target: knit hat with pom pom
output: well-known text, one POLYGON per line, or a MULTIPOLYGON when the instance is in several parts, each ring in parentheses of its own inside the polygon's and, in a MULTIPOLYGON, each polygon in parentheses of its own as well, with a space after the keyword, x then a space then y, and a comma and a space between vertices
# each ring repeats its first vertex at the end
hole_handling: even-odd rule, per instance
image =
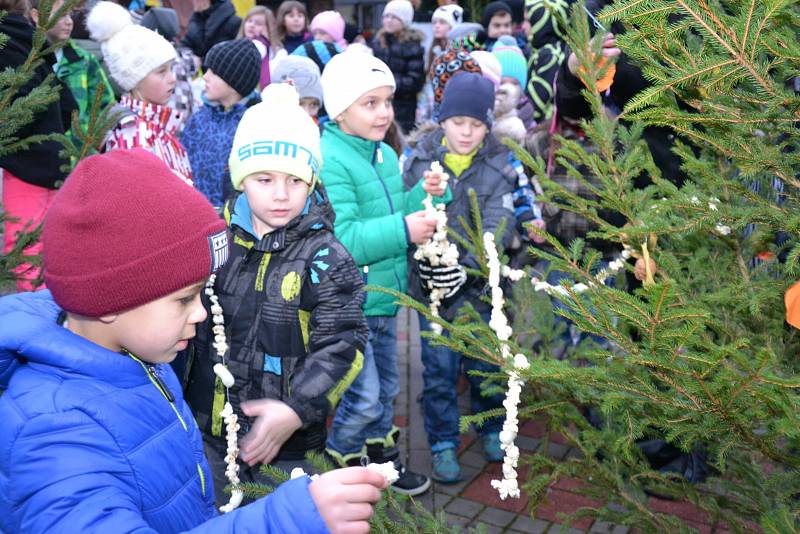
POLYGON ((123 90, 130 91, 152 71, 167 62, 177 59, 176 50, 163 36, 142 26, 134 25, 128 11, 120 5, 107 1, 99 1, 87 16, 86 24, 92 39, 100 43, 104 59, 110 74, 123 90))
POLYGON ((319 128, 313 120, 299 104, 299 96, 296 88, 287 83, 272 83, 262 90, 262 102, 249 108, 243 116, 237 127, 229 160, 229 166, 232 183, 235 189, 242 190, 242 181, 251 174, 263 172, 279 172, 298 177, 310 185, 309 192, 313 189, 322 163, 319 128))

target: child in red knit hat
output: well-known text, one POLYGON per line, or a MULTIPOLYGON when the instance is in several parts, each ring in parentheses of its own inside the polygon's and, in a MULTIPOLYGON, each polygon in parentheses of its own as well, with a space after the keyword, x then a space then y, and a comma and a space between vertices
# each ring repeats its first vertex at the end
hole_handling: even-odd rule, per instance
POLYGON ((48 290, 0 298, 0 389, 8 387, 0 400, 0 510, 0 532, 68 531, 73 532, 289 532, 368 531, 367 520, 385 482, 384 476, 361 467, 331 472, 313 481, 305 476, 285 483, 268 497, 219 517, 214 505, 214 489, 199 430, 183 398, 179 382, 168 364, 188 343, 207 314, 199 298, 207 278, 224 264, 229 254, 225 224, 201 194, 176 177, 161 160, 140 148, 89 157, 78 165, 54 199, 43 229, 44 269, 48 290))

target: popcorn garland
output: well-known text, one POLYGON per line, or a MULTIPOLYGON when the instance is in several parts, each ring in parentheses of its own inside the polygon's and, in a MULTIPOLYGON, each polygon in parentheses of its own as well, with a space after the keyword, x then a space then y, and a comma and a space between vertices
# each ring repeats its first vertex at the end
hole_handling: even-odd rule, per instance
MULTIPOLYGON (((383 475, 389 485, 391 485, 399 479, 399 473, 395 467, 393 461, 382 463, 370 463, 365 466, 366 468, 379 473, 383 475)), ((309 475, 300 467, 294 467, 290 473, 290 479, 295 479, 304 476, 308 476, 313 481, 320 477, 318 474, 309 475)))
MULTIPOLYGON (((491 486, 497 490, 502 501, 509 497, 520 498, 517 469, 519 457, 519 448, 513 443, 519 430, 518 409, 522 388, 524 381, 519 375, 519 371, 529 368, 530 364, 523 354, 512 355, 507 342, 513 333, 503 310, 504 300, 503 292, 500 287, 501 267, 493 234, 488 232, 483 235, 489 270, 489 283, 491 290, 492 309, 489 325, 495 332, 501 343, 501 354, 504 359, 512 362, 513 369, 508 372, 508 390, 503 405, 506 410, 506 416, 499 437, 501 449, 505 452, 502 469, 503 475, 502 480, 491 480, 491 486)), ((513 272, 517 279, 522 278, 513 272)))
POLYGON ((238 423, 238 417, 234 412, 229 400, 229 388, 233 386, 235 381, 233 376, 226 366, 225 356, 229 348, 226 339, 224 324, 223 310, 213 290, 216 275, 212 273, 205 286, 205 293, 209 298, 211 306, 214 340, 213 345, 222 363, 214 364, 213 371, 226 388, 226 401, 223 409, 220 413, 226 426, 226 436, 227 444, 226 455, 224 459, 227 464, 225 474, 232 486, 231 498, 228 503, 220 507, 221 513, 228 513, 240 506, 243 499, 243 491, 239 488, 240 480, 238 476, 239 468, 237 458, 239 453, 238 442, 238 431, 241 427, 238 423))
MULTIPOLYGON (((435 232, 430 240, 423 244, 418 246, 414 254, 415 260, 427 259, 432 266, 442 265, 447 266, 454 266, 458 264, 459 255, 457 246, 448 240, 446 227, 447 223, 447 217, 444 204, 440 203, 434 206, 432 196, 429 192, 423 202, 426 214, 436 218, 437 222, 435 232)), ((428 281, 428 287, 430 291, 430 312, 435 317, 440 317, 439 308, 444 297, 449 289, 432 287, 432 281, 428 281)), ((445 186, 449 178, 438 161, 433 161, 430 168, 432 173, 439 174, 445 186)), ((442 326, 435 322, 431 322, 431 330, 437 334, 442 334, 442 326)))
MULTIPOLYGON (((589 282, 588 285, 580 282, 572 285, 570 290, 576 294, 580 294, 597 285, 603 285, 607 279, 611 277, 624 268, 626 262, 632 255, 632 250, 628 245, 624 245, 624 247, 620 254, 620 258, 615 259, 609 263, 608 267, 602 270, 593 276, 594 280, 589 282)), ((567 296, 569 291, 564 285, 553 285, 535 276, 531 276, 531 281, 535 291, 547 293, 549 295, 554 295, 567 296)), ((518 269, 513 269, 505 265, 501 269, 502 276, 509 278, 512 282, 516 282, 526 276, 525 271, 518 269)))
MULTIPOLYGON (((524 382, 519 373, 529 368, 530 364, 525 355, 520 353, 513 356, 507 342, 514 333, 503 310, 504 296, 500 284, 500 277, 504 276, 515 282, 521 280, 526 274, 523 270, 513 269, 507 266, 501 266, 492 232, 486 232, 483 237, 489 271, 489 280, 492 308, 489 324, 501 342, 501 355, 504 360, 511 362, 512 368, 508 372, 507 392, 503 405, 506 411, 506 416, 499 437, 501 449, 505 452, 502 469, 503 476, 502 480, 491 480, 491 486, 498 491, 501 500, 511 497, 520 498, 517 469, 520 452, 514 442, 519 429, 518 408, 524 382)), ((608 267, 596 274, 588 284, 578 283, 572 285, 571 290, 575 293, 580 294, 597 284, 604 284, 607 279, 624 268, 625 262, 632 254, 631 248, 625 245, 620 257, 611 262, 608 267)), ((564 286, 555 286, 534 276, 530 278, 535 291, 543 291, 550 295, 569 295, 569 290, 564 286)))

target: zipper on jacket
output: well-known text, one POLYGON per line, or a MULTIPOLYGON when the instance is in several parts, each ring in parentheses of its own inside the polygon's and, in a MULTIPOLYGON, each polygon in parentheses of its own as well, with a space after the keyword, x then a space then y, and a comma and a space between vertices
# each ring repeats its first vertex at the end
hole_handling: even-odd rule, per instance
MULTIPOLYGON (((175 398, 166 384, 157 373, 154 365, 148 365, 129 352, 125 353, 139 363, 145 371, 148 377, 169 403, 181 424, 184 430, 188 433, 189 429, 180 413, 174 403, 175 398)), ((205 482, 205 478, 200 463, 195 461, 196 466, 200 477, 201 493, 204 497, 206 495, 205 482)))
MULTIPOLYGON (((376 168, 375 167, 377 159, 378 163, 383 163, 382 153, 380 147, 380 142, 376 142, 372 160, 372 165, 376 175, 378 178, 382 186, 388 201, 391 213, 394 215, 395 211, 390 193, 385 182, 376 168)), ((402 287, 400 276, 398 274, 394 265, 392 267, 398 288, 402 287)), ((404 220, 403 224, 405 224, 404 220)))

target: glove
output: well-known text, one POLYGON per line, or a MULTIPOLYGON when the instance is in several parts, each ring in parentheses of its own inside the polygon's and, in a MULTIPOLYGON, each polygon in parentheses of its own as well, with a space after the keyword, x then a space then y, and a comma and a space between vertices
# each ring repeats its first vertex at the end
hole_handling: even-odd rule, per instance
POLYGON ((458 293, 467 280, 467 274, 463 267, 459 264, 452 266, 432 266, 428 261, 423 259, 418 262, 421 283, 424 291, 428 292, 433 288, 445 289, 448 290, 444 297, 446 299, 453 297, 458 293))

